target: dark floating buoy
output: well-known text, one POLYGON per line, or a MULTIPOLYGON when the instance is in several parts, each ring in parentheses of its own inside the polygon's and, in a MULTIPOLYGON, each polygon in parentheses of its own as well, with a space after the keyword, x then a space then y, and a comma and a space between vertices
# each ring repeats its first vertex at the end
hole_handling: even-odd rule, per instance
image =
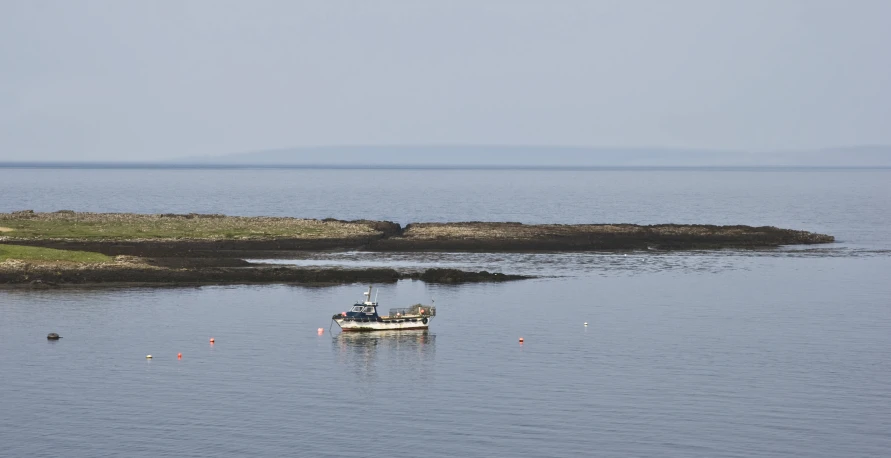
POLYGON ((47 339, 50 340, 57 340, 61 338, 57 333, 50 333, 47 335, 47 339))

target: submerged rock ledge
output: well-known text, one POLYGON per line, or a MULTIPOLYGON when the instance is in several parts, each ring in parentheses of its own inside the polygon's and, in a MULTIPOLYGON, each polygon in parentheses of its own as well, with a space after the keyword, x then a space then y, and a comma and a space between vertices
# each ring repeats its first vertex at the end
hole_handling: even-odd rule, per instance
POLYGON ((70 211, 48 213, 20 212, 0 213, 0 243, 97 252, 112 256, 245 258, 265 256, 287 257, 275 252, 335 250, 357 250, 399 252, 447 251, 460 252, 570 252, 655 249, 664 250, 776 247, 783 245, 832 243, 833 236, 804 231, 765 226, 760 227, 683 224, 640 225, 630 224, 552 224, 532 225, 504 222, 413 223, 403 227, 393 222, 364 220, 346 221, 331 219, 320 220, 278 217, 237 217, 220 215, 172 214, 79 213, 70 211))
POLYGON ((178 265, 171 266, 168 260, 156 260, 119 256, 111 263, 30 262, 11 259, 0 263, 0 286, 24 286, 42 288, 61 286, 112 286, 121 285, 172 286, 224 284, 277 284, 326 285, 356 283, 391 283, 401 279, 418 279, 430 283, 498 282, 525 279, 534 277, 484 272, 468 272, 449 269, 429 269, 423 272, 402 272, 386 268, 345 269, 333 268, 304 268, 247 264, 247 267, 220 266, 216 259, 190 260, 188 268, 178 265))

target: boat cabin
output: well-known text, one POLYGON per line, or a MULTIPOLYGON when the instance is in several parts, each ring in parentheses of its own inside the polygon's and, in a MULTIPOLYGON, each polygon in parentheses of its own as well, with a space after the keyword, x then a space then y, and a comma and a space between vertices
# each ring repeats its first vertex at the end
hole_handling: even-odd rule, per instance
POLYGON ((377 307, 378 303, 371 300, 371 287, 369 287, 369 291, 363 293, 365 297, 364 302, 358 302, 352 306, 350 310, 344 313, 343 316, 350 318, 371 318, 376 319, 378 318, 377 307))
POLYGON ((376 304, 372 305, 357 303, 350 310, 346 312, 344 316, 354 318, 376 318, 378 315, 376 309, 376 304))

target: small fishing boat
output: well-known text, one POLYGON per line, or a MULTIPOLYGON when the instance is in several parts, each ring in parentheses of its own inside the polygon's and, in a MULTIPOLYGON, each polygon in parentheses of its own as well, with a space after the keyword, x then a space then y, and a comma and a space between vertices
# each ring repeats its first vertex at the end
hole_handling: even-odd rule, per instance
POLYGON ((364 299, 354 304, 349 311, 333 315, 332 320, 345 332, 405 330, 413 330, 428 329, 432 319, 436 314, 436 307, 431 305, 416 304, 406 308, 391 308, 388 315, 384 316, 379 315, 377 309, 379 304, 371 297, 372 287, 369 287, 368 291, 364 292, 364 299))

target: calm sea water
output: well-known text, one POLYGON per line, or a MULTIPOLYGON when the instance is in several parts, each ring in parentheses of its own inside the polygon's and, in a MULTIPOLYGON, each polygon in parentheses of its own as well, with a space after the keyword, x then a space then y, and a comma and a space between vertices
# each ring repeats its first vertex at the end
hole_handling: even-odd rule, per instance
POLYGON ((0 209, 214 213, 384 219, 399 221, 509 220, 527 222, 695 222, 786 226, 834 234, 840 242, 830 246, 751 251, 610 254, 398 254, 342 253, 304 256, 290 263, 306 265, 390 265, 408 269, 440 265, 542 275, 540 279, 505 284, 440 286, 408 281, 379 287, 383 308, 435 300, 440 312, 429 333, 351 336, 328 332, 329 317, 361 297, 365 284, 322 288, 268 286, 44 291, 0 290, 0 456, 523 456, 822 457, 887 456, 891 441, 891 170, 669 171, 108 170, 0 170, 0 209), (45 334, 54 330, 65 338, 48 343, 45 334))

